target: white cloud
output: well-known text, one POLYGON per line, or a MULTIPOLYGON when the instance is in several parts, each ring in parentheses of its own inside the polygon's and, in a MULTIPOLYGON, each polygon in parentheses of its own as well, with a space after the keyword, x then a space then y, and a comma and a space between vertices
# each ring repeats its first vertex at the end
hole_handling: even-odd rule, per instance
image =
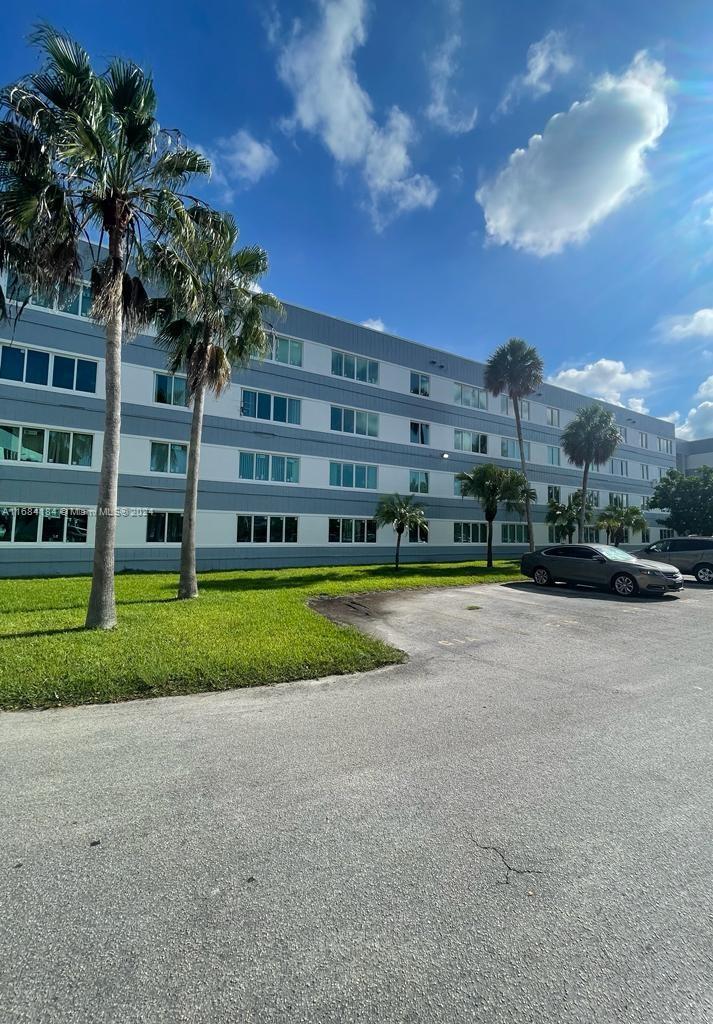
POLYGON ((212 162, 212 181, 222 189, 224 201, 230 202, 234 197, 236 187, 241 188, 252 186, 278 166, 278 158, 269 143, 257 140, 247 130, 239 130, 231 136, 217 139, 211 147, 199 147, 212 162))
POLYGON ((462 45, 462 38, 460 32, 461 0, 446 0, 446 13, 451 23, 444 40, 437 49, 428 63, 431 93, 430 102, 425 111, 426 117, 434 124, 450 134, 463 134, 471 131, 476 123, 478 111, 476 107, 468 111, 455 112, 452 107, 452 93, 451 82, 458 69, 457 55, 462 45))
POLYGON ((702 382, 697 391, 695 397, 703 399, 713 399, 713 374, 712 374, 702 382))
POLYGON ((662 321, 660 326, 664 333, 674 340, 680 340, 695 337, 713 337, 713 308, 703 308, 689 315, 673 316, 662 321))
POLYGON ((529 93, 538 98, 550 92, 556 77, 569 73, 574 64, 574 60, 567 50, 563 33, 556 31, 550 31, 540 40, 530 45, 528 49, 526 71, 514 77, 509 84, 495 114, 505 114, 514 106, 523 94, 529 93))
POLYGON ((377 230, 401 213, 421 207, 431 208, 439 192, 429 176, 412 173, 409 150, 416 136, 412 120, 396 106, 391 108, 382 127, 374 120, 372 101, 359 82, 354 61, 354 51, 366 42, 366 0, 318 0, 319 20, 311 29, 304 29, 300 22, 295 23, 291 36, 279 55, 278 74, 293 95, 295 108, 287 127, 294 129, 298 127, 319 137, 340 167, 355 167, 360 170, 369 195, 369 208, 377 230))
POLYGON ((384 322, 381 318, 369 318, 361 322, 361 325, 376 331, 383 332, 387 329, 384 322))
POLYGON ((628 370, 622 361, 602 358, 581 368, 571 368, 560 371, 549 379, 550 383, 575 391, 597 397, 614 404, 627 406, 635 411, 644 412, 643 398, 633 397, 624 402, 621 397, 631 391, 644 391, 650 386, 652 374, 647 369, 628 370))
POLYGON ((654 147, 669 122, 665 68, 641 51, 621 76, 604 75, 596 82, 588 99, 573 104, 567 112, 550 118, 542 134, 531 136, 527 148, 514 150, 504 168, 475 193, 484 213, 489 240, 543 256, 561 251, 568 244, 585 240, 592 228, 633 195, 646 179, 645 154, 654 147))
POLYGON ((685 439, 693 439, 713 436, 713 401, 705 400, 697 406, 691 408, 685 421, 676 428, 677 435, 685 439))
POLYGON ((643 398, 637 397, 629 397, 626 403, 629 409, 635 412, 643 414, 648 414, 650 411, 643 398))

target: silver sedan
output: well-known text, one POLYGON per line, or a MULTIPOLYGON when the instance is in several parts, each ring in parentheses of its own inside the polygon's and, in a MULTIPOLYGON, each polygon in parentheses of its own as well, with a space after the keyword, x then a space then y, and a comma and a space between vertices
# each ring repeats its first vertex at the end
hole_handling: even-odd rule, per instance
POLYGON ((559 544, 524 554, 521 561, 521 572, 540 586, 550 586, 557 582, 564 582, 570 585, 583 584, 608 588, 619 596, 627 597, 642 593, 660 594, 682 591, 684 579, 678 569, 671 565, 637 557, 620 548, 608 545, 590 544, 559 544))

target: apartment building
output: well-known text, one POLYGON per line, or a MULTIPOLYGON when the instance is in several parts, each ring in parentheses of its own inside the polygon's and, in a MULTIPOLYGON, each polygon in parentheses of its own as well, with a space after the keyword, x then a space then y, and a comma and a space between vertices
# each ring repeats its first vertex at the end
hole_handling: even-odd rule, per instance
POLYGON ((713 467, 713 438, 708 438, 693 440, 686 440, 678 438, 676 444, 677 468, 686 475, 690 475, 698 469, 705 467, 713 467))
MULTIPOLYGON (((378 562, 392 558, 393 530, 377 528, 372 516, 380 493, 415 493, 427 511, 428 531, 404 537, 403 560, 460 560, 484 557, 485 525, 479 504, 460 495, 454 475, 484 461, 519 468, 519 456, 511 404, 484 391, 483 363, 299 307, 289 305, 271 356, 235 374, 232 386, 219 400, 209 397, 206 406, 197 533, 199 568, 220 569, 378 562)), ((0 325, 0 575, 87 573, 91 568, 95 502, 102 444, 104 377, 102 332, 88 319, 89 289, 84 284, 63 310, 49 297, 28 305, 18 323, 0 325)), ((123 408, 117 546, 117 570, 173 570, 178 560, 190 419, 184 377, 167 375, 164 355, 145 334, 125 346, 123 356, 123 408)), ((567 463, 560 447, 561 430, 590 398, 546 384, 523 407, 529 478, 537 493, 533 527, 538 545, 554 538, 544 519, 549 498, 564 500, 580 485, 580 471, 567 463)), ((590 484, 600 508, 613 501, 645 507, 656 480, 676 463, 674 428, 669 422, 608 405, 621 427, 623 441, 610 463, 592 474, 590 484)), ((527 543, 523 520, 502 511, 495 525, 495 555, 519 555, 527 543)), ((662 533, 652 513, 643 540, 657 540, 662 533)))

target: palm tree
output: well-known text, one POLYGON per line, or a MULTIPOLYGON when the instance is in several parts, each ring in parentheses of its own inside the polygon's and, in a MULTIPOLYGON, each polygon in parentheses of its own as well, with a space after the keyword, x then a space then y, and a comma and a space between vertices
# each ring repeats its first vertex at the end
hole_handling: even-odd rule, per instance
POLYGON ((578 532, 578 542, 583 542, 586 509, 588 502, 588 481, 591 468, 601 466, 611 458, 621 440, 621 433, 612 414, 597 404, 593 404, 580 410, 564 429, 561 438, 561 444, 565 454, 570 462, 583 470, 581 491, 584 499, 581 505, 578 532))
MULTIPOLYGON (((543 382, 544 368, 543 361, 536 349, 520 338, 511 338, 508 342, 498 347, 488 360, 485 369, 485 386, 494 396, 506 393, 512 402, 519 448, 522 475, 528 480, 521 417, 521 400, 537 391, 543 382)), ((531 510, 532 498, 526 493, 525 500, 525 515, 528 528, 529 550, 534 551, 534 535, 531 510)))
POLYGON ((597 526, 605 530, 607 534, 607 541, 618 547, 625 538, 625 533, 627 529, 637 533, 646 529, 648 524, 639 506, 632 506, 625 508, 619 505, 609 504, 601 513, 597 521, 597 526))
POLYGON ((461 483, 461 492, 464 497, 472 497, 480 503, 488 526, 487 537, 487 568, 493 568, 493 525, 500 505, 504 504, 507 511, 522 515, 527 501, 534 499, 534 493, 529 487, 527 478, 517 470, 508 469, 488 463, 473 467, 471 471, 458 473, 455 478, 461 483))
MULTIPOLYGON (((570 544, 581 520, 583 498, 582 491, 578 490, 568 497, 566 504, 553 499, 548 502, 548 508, 545 518, 545 523, 554 526, 558 534, 564 534, 570 544)), ((591 522, 593 509, 592 501, 588 500, 584 509, 584 515, 585 523, 591 522)))
POLYGON ((268 308, 281 316, 283 308, 275 296, 257 289, 257 281, 268 269, 267 253, 257 246, 236 249, 239 232, 233 216, 194 205, 186 211, 191 230, 179 227, 165 240, 156 240, 145 246, 145 270, 158 278, 167 291, 167 297, 159 303, 157 343, 168 351, 170 372, 186 371, 189 396, 193 404, 185 495, 178 599, 198 597, 196 566, 196 526, 200 457, 205 397, 208 390, 217 396, 230 384, 232 367, 246 365, 250 358, 264 355, 272 339, 272 330, 263 318, 268 308))
POLYGON ((414 495, 403 496, 395 492, 391 495, 382 495, 379 499, 374 515, 377 525, 383 527, 392 526, 396 534, 395 562, 394 567, 398 572, 400 564, 400 549, 402 537, 406 529, 415 528, 419 531, 428 531, 428 525, 423 507, 414 503, 414 495))
POLYGON ((192 175, 207 173, 211 167, 206 157, 184 146, 178 133, 162 130, 156 119, 156 97, 151 77, 132 63, 113 58, 102 73, 94 71, 87 53, 76 41, 44 25, 31 37, 42 57, 42 68, 0 91, 0 236, 7 256, 9 247, 21 247, 32 256, 22 266, 33 291, 59 289, 60 294, 72 291, 80 269, 80 244, 86 240, 92 257, 92 317, 105 327, 105 368, 106 390, 104 436, 98 495, 92 583, 85 626, 108 629, 116 624, 114 568, 121 410, 121 345, 125 333, 131 334, 151 311, 141 281, 126 272, 141 246, 142 232, 150 235, 169 216, 185 220, 182 193, 192 175))

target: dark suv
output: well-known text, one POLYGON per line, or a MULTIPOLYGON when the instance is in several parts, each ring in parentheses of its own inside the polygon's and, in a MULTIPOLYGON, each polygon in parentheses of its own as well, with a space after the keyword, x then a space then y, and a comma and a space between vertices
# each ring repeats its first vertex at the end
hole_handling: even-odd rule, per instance
POLYGON ((684 575, 694 575, 700 584, 713 584, 713 538, 690 536, 685 538, 676 538, 666 539, 646 546, 635 552, 636 557, 659 559, 677 567, 684 575))

